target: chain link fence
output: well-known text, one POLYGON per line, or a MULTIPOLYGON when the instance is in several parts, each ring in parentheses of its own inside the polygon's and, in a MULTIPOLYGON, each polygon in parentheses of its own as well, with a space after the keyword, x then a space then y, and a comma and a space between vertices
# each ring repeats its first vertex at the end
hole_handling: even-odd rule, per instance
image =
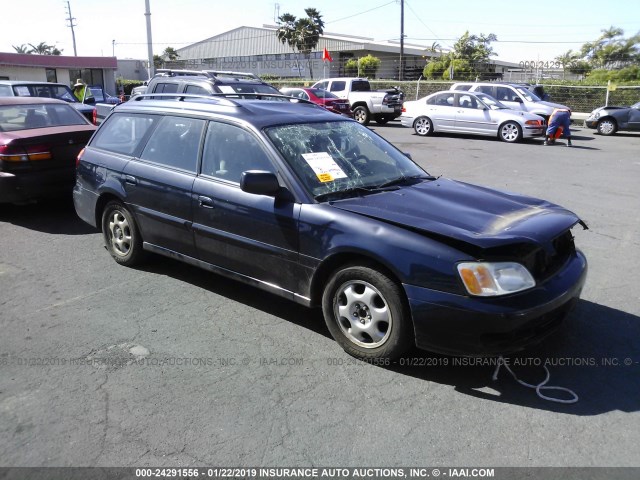
MULTIPOLYGON (((568 106, 572 111, 577 112, 589 113, 594 109, 605 105, 607 101, 607 86, 597 86, 577 85, 573 86, 565 85, 543 84, 544 90, 550 97, 550 101, 568 106)), ((425 80, 419 81, 408 81, 402 82, 391 80, 371 80, 371 84, 373 89, 384 89, 397 86, 405 93, 405 100, 414 100, 439 91, 448 90, 455 82, 425 80)), ((618 86, 615 90, 609 92, 608 105, 627 106, 640 101, 640 86, 618 86)), ((300 86, 311 86, 313 81, 293 80, 284 81, 270 81, 276 88, 300 86)))

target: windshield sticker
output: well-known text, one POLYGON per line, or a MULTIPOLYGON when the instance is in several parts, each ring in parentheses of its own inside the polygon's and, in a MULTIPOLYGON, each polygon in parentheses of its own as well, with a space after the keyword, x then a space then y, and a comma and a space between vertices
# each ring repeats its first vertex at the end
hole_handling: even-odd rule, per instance
POLYGON ((228 93, 226 94, 232 93, 236 93, 234 89, 230 86, 224 85, 219 85, 218 87, 222 93, 228 93))
POLYGON ((337 165, 328 152, 314 152, 312 153, 308 153, 302 154, 303 157, 308 164, 315 172, 320 182, 324 183, 333 181, 340 178, 348 178, 344 171, 337 165))
POLYGON ((15 92, 17 96, 31 96, 29 89, 25 86, 16 86, 15 88, 15 92))

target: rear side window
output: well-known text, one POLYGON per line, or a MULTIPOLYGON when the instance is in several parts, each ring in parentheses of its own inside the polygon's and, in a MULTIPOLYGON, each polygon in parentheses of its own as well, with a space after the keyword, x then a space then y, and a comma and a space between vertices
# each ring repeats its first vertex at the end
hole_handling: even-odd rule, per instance
POLYGON ((101 126, 98 130, 90 146, 126 155, 133 155, 142 140, 150 129, 158 119, 158 116, 139 114, 113 113, 101 126))
POLYGON ((158 83, 154 89, 154 93, 176 93, 178 90, 178 84, 176 83, 158 83))
POLYGON ((12 93, 11 87, 7 85, 0 85, 0 96, 13 96, 12 93))
POLYGON ((140 157, 141 159, 166 166, 195 173, 197 169, 198 154, 205 120, 173 116, 165 116, 162 120, 149 139, 140 157))
POLYGON ((480 85, 474 90, 477 92, 484 93, 488 95, 496 97, 493 91, 493 87, 492 86, 480 85))
POLYGON ((187 85, 186 90, 185 88, 185 93, 191 94, 206 95, 210 95, 211 93, 210 91, 200 86, 196 85, 187 85))

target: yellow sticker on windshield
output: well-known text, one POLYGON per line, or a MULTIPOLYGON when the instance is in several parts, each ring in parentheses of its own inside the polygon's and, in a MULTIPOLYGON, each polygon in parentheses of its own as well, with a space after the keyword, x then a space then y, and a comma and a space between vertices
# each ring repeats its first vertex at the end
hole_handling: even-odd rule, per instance
POLYGON ((317 174, 317 176, 320 182, 324 183, 333 181, 333 177, 328 173, 320 173, 322 174, 317 174))

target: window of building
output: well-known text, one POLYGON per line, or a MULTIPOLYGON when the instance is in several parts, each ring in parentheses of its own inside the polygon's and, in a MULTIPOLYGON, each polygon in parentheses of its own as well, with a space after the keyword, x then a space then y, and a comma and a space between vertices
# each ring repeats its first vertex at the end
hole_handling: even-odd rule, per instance
POLYGON ((57 83, 57 74, 56 69, 48 68, 45 69, 46 75, 46 81, 52 83, 57 83))
POLYGON ((104 82, 103 73, 102 69, 70 69, 69 72, 70 78, 73 83, 75 83, 77 79, 82 79, 85 84, 89 85, 104 86, 104 82))

